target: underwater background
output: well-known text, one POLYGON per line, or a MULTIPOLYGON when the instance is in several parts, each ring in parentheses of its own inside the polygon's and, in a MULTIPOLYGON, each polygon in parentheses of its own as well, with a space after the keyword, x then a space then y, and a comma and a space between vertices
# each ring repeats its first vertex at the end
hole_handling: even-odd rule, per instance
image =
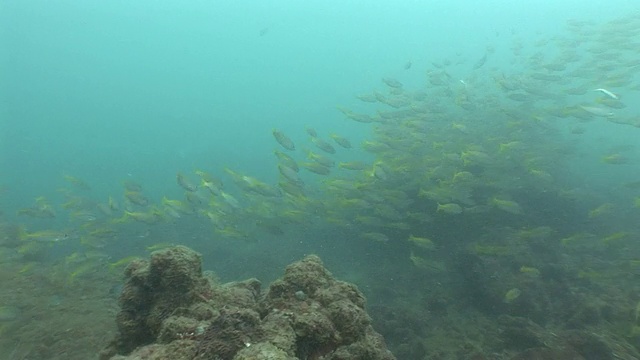
POLYGON ((398 359, 513 359, 539 348, 541 353, 569 347, 586 359, 640 358, 640 149, 640 8, 635 1, 538 1, 528 4, 506 1, 314 1, 191 1, 6 1, 0 3, 0 351, 8 359, 87 359, 115 329, 113 318, 123 270, 130 260, 178 243, 202 253, 205 267, 226 282, 254 277, 266 284, 280 276, 286 265, 308 254, 317 254, 337 278, 357 284, 365 294, 374 324, 398 359), (552 334, 565 331, 582 340, 554 342, 552 334), (575 345, 598 343, 596 351, 575 345))

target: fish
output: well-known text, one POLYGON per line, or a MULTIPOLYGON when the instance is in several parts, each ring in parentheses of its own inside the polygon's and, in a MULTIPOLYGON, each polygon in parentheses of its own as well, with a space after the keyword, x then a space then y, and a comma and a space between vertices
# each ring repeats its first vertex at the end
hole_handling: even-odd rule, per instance
POLYGON ((466 125, 462 124, 454 123, 452 124, 452 128, 461 132, 462 133, 468 133, 468 129, 467 129, 466 125))
POLYGON ((491 205, 501 210, 518 215, 523 213, 522 209, 519 204, 514 201, 513 201, 495 197, 490 200, 490 205, 491 205))
POLYGON ((70 216, 71 219, 85 222, 89 222, 94 221, 98 219, 98 217, 93 211, 87 210, 78 210, 71 213, 70 216))
POLYGON ((602 242, 606 244, 610 244, 626 238, 630 236, 631 234, 627 232, 621 231, 609 235, 603 238, 602 237, 602 242))
POLYGON ((425 237, 417 237, 411 234, 407 240, 417 246, 426 250, 434 250, 436 246, 434 242, 430 239, 425 237))
POLYGON ((429 267, 428 260, 420 256, 415 255, 415 253, 411 251, 410 256, 410 260, 413 264, 415 266, 419 268, 428 269, 429 267))
POLYGON ((330 136, 337 144, 346 149, 348 149, 352 148, 352 146, 349 140, 341 136, 334 133, 333 132, 330 136))
POLYGON ((510 304, 514 302, 521 294, 522 293, 520 289, 516 288, 512 288, 511 290, 507 291, 504 297, 504 302, 508 304, 510 304))
POLYGON ((162 209, 162 211, 166 217, 173 219, 178 219, 182 217, 182 215, 175 209, 169 206, 164 206, 162 209))
POLYGON ((607 109, 599 107, 590 106, 586 106, 580 105, 579 107, 586 112, 590 114, 595 116, 602 117, 610 118, 615 116, 615 114, 607 109))
POLYGON ((552 175, 547 172, 543 170, 533 169, 529 169, 529 173, 538 179, 544 181, 550 181, 553 179, 552 175))
POLYGON ((509 151, 520 148, 522 147, 522 143, 519 141, 509 141, 511 142, 503 143, 499 144, 499 150, 501 153, 509 151))
POLYGON ((281 175, 289 182, 294 183, 292 184, 302 185, 303 183, 301 179, 300 179, 296 170, 292 169, 287 166, 283 164, 278 164, 278 169, 281 175))
POLYGON ((593 91, 600 92, 613 99, 618 100, 619 100, 619 96, 613 93, 606 89, 602 88, 598 88, 593 90, 593 91))
POLYGON ((492 163, 492 158, 487 154, 485 152, 473 150, 467 150, 462 152, 460 156, 465 166, 470 165, 483 165, 492 163))
POLYGON ((223 191, 222 190, 220 195, 225 202, 227 204, 233 208, 235 209, 239 209, 242 207, 241 206, 238 200, 230 194, 227 193, 223 191))
POLYGON ((410 254, 410 260, 416 267, 424 270, 428 270, 432 272, 443 272, 446 270, 446 266, 444 262, 432 259, 427 259, 423 257, 417 255, 412 251, 410 254))
POLYGON ((30 232, 32 233, 26 232, 20 235, 21 240, 28 241, 35 241, 39 242, 52 243, 69 240, 75 238, 68 232, 53 230, 41 230, 43 231, 30 232))
POLYGON ((46 198, 42 197, 35 198, 35 206, 18 210, 18 215, 24 215, 36 218, 43 218, 41 219, 50 218, 56 218, 56 212, 53 207, 46 198))
POLYGON ((290 156, 278 150, 275 150, 274 153, 281 163, 282 164, 287 167, 297 172, 299 171, 299 167, 296 161, 290 156))
POLYGON ((375 163, 374 163, 373 167, 370 173, 370 176, 379 180, 380 180, 384 181, 388 179, 387 171, 385 169, 382 163, 381 162, 377 162, 375 163))
MULTIPOLYGON (((544 73, 531 73, 530 77, 537 80, 553 82, 555 81, 559 81, 563 79, 563 77, 559 75, 544 73)), ((526 87, 525 90, 529 90, 526 87)))
POLYGON ((385 219, 386 220, 400 221, 404 219, 404 214, 394 207, 387 203, 381 203, 376 205, 374 211, 373 211, 375 215, 385 219))
POLYGON ((637 128, 640 128, 640 117, 636 116, 637 117, 620 118, 622 119, 607 118, 608 121, 612 122, 617 124, 630 125, 637 128))
POLYGON ((370 167, 372 165, 359 161, 352 161, 350 162, 340 162, 338 165, 339 168, 350 170, 364 170, 370 167))
POLYGON ((537 268, 525 266, 521 266, 520 271, 520 273, 524 274, 530 277, 535 278, 539 276, 540 275, 540 271, 537 268))
POLYGON ((374 232, 365 232, 367 233, 362 233, 360 236, 361 238, 367 240, 371 240, 377 242, 385 243, 389 242, 389 237, 386 235, 382 233, 374 232))
POLYGON ((294 151, 296 149, 295 145, 292 140, 283 133, 276 129, 272 129, 272 133, 277 142, 285 149, 290 151, 294 151))
POLYGON ((133 204, 138 205, 143 207, 148 206, 150 202, 146 196, 140 192, 136 191, 127 191, 129 190, 125 191, 125 195, 126 199, 130 201, 133 204))
POLYGON ((92 237, 99 238, 112 238, 116 236, 117 236, 117 231, 113 229, 108 227, 99 227, 97 228, 92 229, 94 230, 89 231, 88 235, 92 237))
POLYGON ((596 101, 598 104, 603 105, 609 108, 616 109, 622 109, 626 108, 626 104, 618 100, 617 100, 610 98, 601 98, 596 101))
POLYGON ((586 94, 588 90, 583 86, 579 86, 577 87, 576 87, 565 90, 566 93, 572 95, 582 95, 586 94))
POLYGON ((628 158, 620 154, 614 153, 616 154, 613 154, 607 155, 601 158, 604 163, 617 165, 624 164, 628 163, 628 158))
POLYGON ((37 262, 29 262, 17 271, 21 274, 29 273, 33 270, 38 267, 39 263, 37 262))
POLYGON ((487 60, 488 54, 485 53, 482 58, 481 58, 474 64, 473 69, 475 70, 479 69, 485 64, 487 60))
POLYGON ((120 209, 116 201, 115 201, 110 195, 107 203, 99 203, 95 204, 95 208, 103 215, 110 217, 116 212, 120 209))
POLYGON ((335 154, 336 152, 335 148, 332 145, 325 141, 317 137, 316 138, 312 138, 312 141, 316 147, 330 154, 335 154))
POLYGON ((313 153, 312 151, 307 151, 307 157, 309 160, 317 162, 326 167, 334 167, 336 162, 332 159, 324 155, 320 154, 313 153))
POLYGON ((357 122, 364 123, 370 123, 376 121, 376 120, 369 115, 367 114, 362 114, 352 113, 346 117, 357 122))
POLYGON ((182 187, 184 189, 190 192, 195 192, 198 188, 197 186, 192 183, 181 173, 177 173, 176 178, 178 185, 182 187))
POLYGON ((459 205, 455 203, 450 203, 442 204, 438 203, 437 209, 436 212, 442 212, 448 214, 459 214, 463 212, 463 208, 459 205))
POLYGON ((249 238, 249 235, 243 232, 234 226, 226 226, 223 228, 216 228, 215 231, 216 233, 228 238, 243 239, 245 240, 249 238))
POLYGON ((178 200, 174 200, 170 199, 165 196, 164 196, 162 200, 162 203, 165 207, 165 209, 170 209, 177 213, 188 214, 192 212, 190 208, 187 204, 182 201, 178 200))
POLYGON ((191 204, 195 206, 205 204, 209 199, 209 197, 203 192, 196 191, 192 192, 187 191, 184 195, 187 201, 191 204))
POLYGON ((252 192, 258 194, 270 197, 277 197, 282 196, 278 189, 271 186, 261 181, 256 178, 238 173, 228 168, 224 170, 232 176, 235 184, 244 191, 252 192))
MULTIPOLYGON (((17 320, 21 317, 21 313, 20 308, 16 306, 15 306, 4 305, 0 306, 0 323, 7 322, 11 322, 17 320)), ((21 272, 25 272, 27 271, 23 271, 21 272)))
POLYGON ((277 224, 271 223, 267 221, 263 220, 257 220, 255 223, 256 226, 265 231, 273 235, 280 236, 284 235, 285 233, 283 229, 277 224))
POLYGON ((287 179, 284 181, 279 181, 278 185, 285 193, 294 197, 304 197, 305 195, 304 189, 301 181, 298 183, 291 182, 291 181, 287 179))
POLYGON ((263 182, 258 182, 253 184, 246 189, 256 194, 268 197, 282 197, 282 192, 278 188, 270 185, 263 182))
POLYGON ((80 264, 74 271, 70 273, 67 281, 69 285, 70 284, 74 283, 77 277, 94 272, 100 264, 100 263, 93 260, 88 259, 83 263, 80 264))
POLYGON ((52 207, 33 207, 29 208, 24 208, 17 211, 17 214, 31 217, 44 219, 47 218, 55 218, 56 214, 52 207))
POLYGON ((375 103, 378 101, 374 94, 359 94, 361 95, 356 95, 356 98, 364 102, 371 103, 375 103))
POLYGON ((475 179, 475 177, 472 172, 466 171, 457 171, 453 176, 452 181, 455 183, 464 183, 469 182, 475 179))
POLYGON ((570 131, 572 135, 573 134, 578 135, 583 134, 587 131, 586 130, 584 127, 578 126, 573 126, 570 131))
POLYGON ((624 187, 631 189, 640 189, 640 180, 636 180, 638 181, 634 181, 623 184, 624 187))
POLYGON ((396 89, 404 87, 403 86, 403 84, 399 81, 396 79, 388 77, 386 77, 382 79, 383 83, 392 88, 396 88, 396 89))
POLYGON ((69 182, 72 185, 76 188, 80 190, 90 190, 90 186, 84 181, 74 176, 68 175, 68 174, 63 176, 65 181, 69 182))
POLYGON ((305 162, 301 164, 302 167, 314 173, 321 175, 326 175, 330 174, 331 170, 331 169, 317 162, 305 162))
POLYGON ((591 219, 598 217, 602 215, 611 213, 614 207, 614 204, 610 203, 604 203, 596 208, 590 211, 589 210, 588 217, 591 219))
POLYGON ((119 219, 114 220, 114 223, 118 223, 129 222, 131 219, 141 223, 152 224, 159 222, 160 218, 156 214, 152 212, 137 212, 125 211, 122 217, 119 219))
POLYGON ((522 102, 523 102, 528 100, 532 98, 529 95, 521 93, 510 93, 507 97, 512 100, 522 102))
POLYGON ((564 238, 560 239, 560 244, 564 246, 570 246, 579 245, 583 243, 585 243, 597 237, 596 236, 596 235, 589 233, 581 232, 583 233, 579 233, 573 234, 564 238))
MULTIPOLYGON (((151 252, 164 249, 175 246, 175 244, 174 243, 166 242, 163 242, 148 246, 145 249, 146 251, 151 252)), ((128 261, 130 261, 136 258, 137 257, 130 257, 128 261)), ((127 258, 120 260, 122 261, 127 259, 127 258)))
MULTIPOLYGON (((140 257, 136 256, 129 256, 109 264, 109 270, 113 271, 114 270, 126 267, 130 263, 135 260, 140 259, 140 257)), ((151 248, 147 247, 147 249, 151 248)), ((150 251, 152 251, 151 250, 147 250, 150 251)))
POLYGON ((222 182, 212 178, 206 177, 202 177, 201 179, 201 183, 200 185, 204 188, 205 188, 213 195, 219 196, 221 194, 222 188, 222 182))
POLYGON ((122 182, 126 191, 137 192, 141 192, 142 190, 142 186, 136 182, 131 180, 125 180, 122 182))
POLYGON ((319 137, 315 129, 310 127, 306 127, 305 129, 307 133, 308 134, 313 138, 319 137))

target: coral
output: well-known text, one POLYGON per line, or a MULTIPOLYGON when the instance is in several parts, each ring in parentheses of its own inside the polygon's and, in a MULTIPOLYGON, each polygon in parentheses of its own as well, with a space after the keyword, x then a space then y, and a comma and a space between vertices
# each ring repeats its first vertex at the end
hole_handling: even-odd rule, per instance
POLYGON ((309 256, 287 267, 283 278, 276 280, 263 296, 260 282, 255 279, 221 285, 202 275, 200 255, 185 247, 178 246, 152 253, 150 261, 136 260, 125 269, 126 281, 120 299, 121 309, 116 319, 119 333, 99 358, 103 360, 163 359, 274 360, 330 360, 351 359, 392 360, 396 358, 387 350, 382 337, 374 331, 370 318, 365 309, 366 300, 356 286, 334 279, 317 256, 309 256))

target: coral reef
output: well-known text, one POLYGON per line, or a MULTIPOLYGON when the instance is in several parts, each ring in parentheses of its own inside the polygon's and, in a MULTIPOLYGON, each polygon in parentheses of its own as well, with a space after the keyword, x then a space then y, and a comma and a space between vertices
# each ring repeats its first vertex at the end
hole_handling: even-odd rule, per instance
POLYGON ((287 267, 283 277, 271 284, 266 293, 262 295, 260 282, 254 279, 226 284, 217 284, 213 278, 202 273, 200 255, 186 247, 178 246, 153 252, 149 261, 135 260, 125 269, 126 281, 120 297, 120 311, 117 316, 118 334, 100 355, 100 360, 167 359, 200 359, 239 360, 250 359, 297 360, 392 360, 396 358, 387 349, 383 339, 372 327, 370 318, 365 309, 365 299, 356 286, 334 279, 318 257, 312 255, 287 267))

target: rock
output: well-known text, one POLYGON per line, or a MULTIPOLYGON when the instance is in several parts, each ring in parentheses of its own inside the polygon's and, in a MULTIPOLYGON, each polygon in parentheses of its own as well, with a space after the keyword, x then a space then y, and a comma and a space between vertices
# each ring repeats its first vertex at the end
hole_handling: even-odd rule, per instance
MULTIPOLYGON (((125 270, 125 284, 120 295, 119 301, 121 310, 116 317, 118 334, 101 356, 101 359, 108 359, 111 354, 126 354, 138 347, 152 343, 158 340, 164 321, 169 318, 176 309, 189 307, 211 292, 208 281, 202 277, 201 264, 201 255, 182 245, 157 251, 152 253, 150 261, 140 260, 135 260, 130 263, 125 270)), ((168 341, 167 334, 164 341, 168 341)))
POLYGON ((177 246, 152 253, 150 261, 136 260, 125 269, 126 280, 120 299, 121 309, 117 316, 118 335, 100 355, 101 360, 165 359, 276 360, 316 359, 321 360, 395 360, 394 356, 387 350, 383 339, 372 327, 370 318, 365 309, 366 300, 356 286, 334 279, 317 256, 308 256, 286 268, 284 276, 271 284, 266 294, 262 297, 260 281, 253 279, 221 285, 202 276, 200 255, 185 247, 177 246))
POLYGON ((264 343, 252 344, 239 351, 233 360, 295 360, 296 358, 288 355, 285 351, 270 343, 264 343))

